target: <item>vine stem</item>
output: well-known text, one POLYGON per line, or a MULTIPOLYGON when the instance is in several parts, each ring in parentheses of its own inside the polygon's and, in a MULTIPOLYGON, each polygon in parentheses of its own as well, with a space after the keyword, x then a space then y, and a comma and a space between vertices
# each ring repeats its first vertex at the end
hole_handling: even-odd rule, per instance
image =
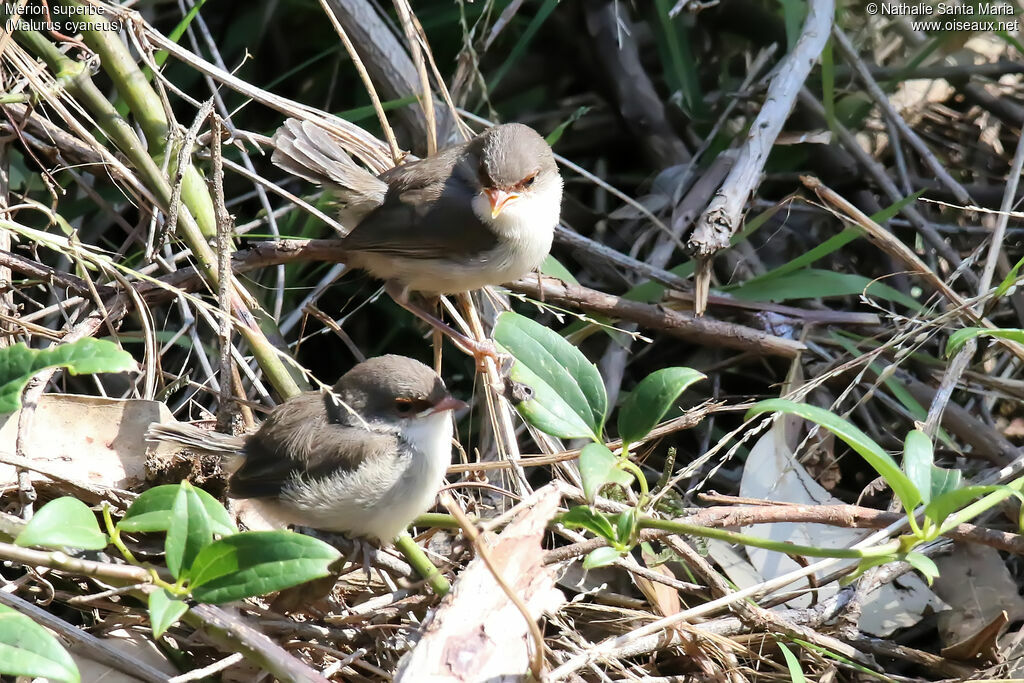
POLYGON ((642 516, 638 521, 638 529, 659 529, 682 535, 708 538, 781 552, 786 554, 813 557, 852 559, 861 559, 894 555, 902 551, 899 540, 864 549, 826 548, 799 545, 765 539, 750 535, 667 520, 663 520, 642 516))

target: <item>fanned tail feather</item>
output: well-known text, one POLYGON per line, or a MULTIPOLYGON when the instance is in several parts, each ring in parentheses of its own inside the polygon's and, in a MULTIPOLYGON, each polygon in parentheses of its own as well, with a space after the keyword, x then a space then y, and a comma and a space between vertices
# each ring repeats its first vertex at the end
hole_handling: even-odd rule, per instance
POLYGON ((148 428, 145 437, 147 441, 169 443, 203 452, 227 455, 237 455, 243 446, 243 438, 202 429, 186 423, 169 424, 151 423, 148 428))

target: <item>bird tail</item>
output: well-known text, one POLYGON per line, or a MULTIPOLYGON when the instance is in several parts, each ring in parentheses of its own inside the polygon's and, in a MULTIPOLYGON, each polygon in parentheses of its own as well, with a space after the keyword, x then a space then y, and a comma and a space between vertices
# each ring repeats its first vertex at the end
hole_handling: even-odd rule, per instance
POLYGON ((164 424, 151 422, 144 437, 148 442, 167 443, 204 453, 209 453, 217 455, 236 455, 240 453, 244 444, 244 438, 202 429, 187 423, 164 424))
POLYGON ((278 129, 273 138, 274 148, 271 159, 274 164, 292 174, 331 189, 345 205, 365 205, 368 211, 382 203, 387 188, 387 184, 353 161, 337 139, 326 130, 312 122, 295 119, 287 119, 282 127, 278 129))

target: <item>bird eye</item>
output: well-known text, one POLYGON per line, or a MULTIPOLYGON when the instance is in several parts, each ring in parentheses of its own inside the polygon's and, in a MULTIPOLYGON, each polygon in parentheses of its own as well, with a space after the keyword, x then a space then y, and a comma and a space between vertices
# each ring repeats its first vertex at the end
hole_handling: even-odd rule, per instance
POLYGON ((523 187, 527 188, 533 185, 536 178, 536 174, 530 176, 523 180, 522 185, 523 187))
POLYGON ((399 398, 395 400, 395 410, 401 415, 408 415, 412 413, 414 409, 413 403, 410 399, 404 398, 399 398))

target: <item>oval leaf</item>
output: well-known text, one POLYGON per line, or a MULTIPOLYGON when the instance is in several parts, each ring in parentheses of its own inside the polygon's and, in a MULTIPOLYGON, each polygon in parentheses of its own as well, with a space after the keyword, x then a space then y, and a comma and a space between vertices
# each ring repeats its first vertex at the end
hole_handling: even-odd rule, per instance
POLYGON ((586 506, 575 506, 558 518, 558 522, 569 528, 581 528, 586 529, 598 536, 612 542, 617 541, 616 530, 607 516, 586 506))
POLYGON ((680 367, 668 367, 652 373, 643 379, 623 403, 618 416, 618 428, 620 437, 624 443, 633 443, 643 438, 657 425, 679 397, 691 384, 705 378, 704 374, 690 368, 680 367))
POLYGON ((208 515, 194 488, 187 482, 182 481, 171 511, 172 522, 165 540, 165 551, 167 567, 173 576, 177 578, 182 575, 188 575, 188 571, 199 552, 213 541, 213 536, 208 515))
POLYGON ((188 610, 188 605, 181 600, 177 599, 163 589, 157 589, 150 592, 148 602, 148 609, 154 638, 158 638, 164 634, 168 628, 178 621, 181 616, 188 610))
POLYGON ((923 575, 930 587, 934 579, 939 576, 939 571, 937 566, 933 560, 925 555, 917 552, 908 552, 902 559, 923 575))
POLYGON ((328 575, 330 565, 341 556, 335 548, 317 539, 290 531, 241 532, 206 546, 196 558, 191 570, 191 585, 193 598, 202 602, 217 604, 270 593, 328 575))
POLYGON ((629 487, 633 480, 633 475, 617 467, 619 460, 603 443, 589 443, 582 449, 579 459, 579 467, 585 495, 588 501, 593 502, 597 494, 604 485, 611 483, 629 487))
POLYGON ((63 367, 73 374, 89 374, 101 372, 118 372, 132 370, 136 367, 132 356, 112 342, 86 337, 71 343, 58 345, 47 349, 30 349, 23 342, 0 350, 0 414, 12 413, 21 406, 21 394, 27 382, 33 375, 46 368, 63 367))
MULTIPOLYGON (((162 485, 147 490, 137 497, 116 527, 126 532, 165 532, 170 528, 172 519, 171 512, 181 485, 162 485)), ((237 529, 223 505, 203 489, 193 488, 207 512, 212 532, 222 536, 237 533, 237 529)))
POLYGON ((903 457, 903 468, 908 478, 917 489, 921 498, 921 502, 926 504, 931 500, 932 486, 933 446, 931 441, 923 431, 913 430, 906 435, 903 457))
POLYGON ((584 559, 583 568, 587 570, 609 565, 613 563, 624 554, 614 548, 608 546, 604 546, 591 551, 584 559))
POLYGON ((0 673, 15 676, 40 677, 68 683, 79 683, 80 676, 76 666, 71 657, 51 633, 26 616, 4 605, 0 605, 0 673))
POLYGON ((15 539, 15 544, 22 546, 37 546, 51 548, 62 548, 66 547, 90 550, 99 550, 105 548, 108 542, 106 535, 101 531, 94 513, 82 502, 72 497, 63 497, 54 500, 41 507, 15 539))
POLYGON ((748 420, 757 415, 769 412, 779 412, 796 415, 824 427, 840 438, 864 458, 889 485, 901 502, 907 512, 911 512, 922 501, 917 489, 888 454, 882 448, 863 432, 846 420, 822 408, 781 399, 770 399, 758 403, 749 410, 744 419, 748 420))
POLYGON ((544 432, 560 438, 589 438, 600 440, 607 408, 607 398, 604 385, 597 368, 574 346, 557 333, 527 318, 511 312, 500 314, 493 333, 494 340, 517 360, 510 371, 511 380, 528 385, 535 392, 531 398, 517 405, 517 409, 529 423, 544 432))

